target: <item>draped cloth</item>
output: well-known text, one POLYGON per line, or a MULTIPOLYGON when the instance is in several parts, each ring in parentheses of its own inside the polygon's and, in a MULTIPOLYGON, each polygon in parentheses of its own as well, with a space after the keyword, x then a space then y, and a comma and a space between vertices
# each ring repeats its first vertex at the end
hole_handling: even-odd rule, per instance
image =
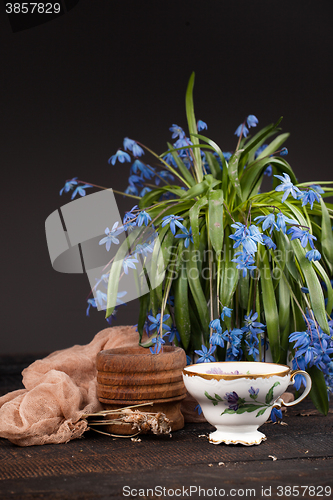
POLYGON ((97 398, 97 381, 96 358, 98 352, 104 349, 137 345, 138 341, 138 333, 134 327, 124 326, 117 326, 101 330, 88 345, 75 345, 69 348, 54 352, 43 359, 37 360, 22 371, 24 389, 14 391, 0 397, 0 437, 8 439, 13 443, 20 446, 38 445, 56 443, 64 443, 81 436, 87 429, 87 423, 80 419, 84 413, 92 413, 103 409, 97 398))

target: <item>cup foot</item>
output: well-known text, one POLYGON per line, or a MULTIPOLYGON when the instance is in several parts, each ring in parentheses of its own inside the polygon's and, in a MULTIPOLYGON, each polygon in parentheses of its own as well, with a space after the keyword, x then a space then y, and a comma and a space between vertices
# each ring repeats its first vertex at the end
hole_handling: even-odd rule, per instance
POLYGON ((248 432, 226 431, 220 429, 215 431, 209 435, 209 442, 213 444, 218 444, 222 443, 229 444, 242 444, 246 446, 257 445, 263 441, 267 439, 265 435, 256 429, 248 432))

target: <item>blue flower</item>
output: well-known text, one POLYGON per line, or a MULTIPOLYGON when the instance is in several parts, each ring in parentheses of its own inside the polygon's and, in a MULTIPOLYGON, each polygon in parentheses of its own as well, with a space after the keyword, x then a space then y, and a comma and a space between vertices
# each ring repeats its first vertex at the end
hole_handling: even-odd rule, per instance
POLYGON ((139 173, 147 179, 151 179, 155 174, 155 170, 154 168, 147 165, 140 161, 141 160, 136 159, 133 163, 130 169, 131 173, 137 174, 139 173))
POLYGON ((124 192, 126 194, 137 196, 138 196, 138 190, 135 186, 131 186, 131 185, 127 187, 124 192))
POLYGON ((255 262, 253 258, 249 253, 245 252, 237 252, 234 256, 238 258, 232 259, 232 263, 233 262, 237 263, 236 268, 242 270, 242 276, 246 278, 247 272, 247 270, 251 270, 256 269, 255 262))
POLYGON ((196 363, 200 363, 213 362, 215 361, 213 354, 216 349, 216 346, 211 346, 209 349, 209 351, 205 345, 202 345, 202 349, 200 350, 195 350, 194 352, 200 356, 196 363))
MULTIPOLYGON (((149 321, 152 323, 149 327, 149 332, 150 332, 156 329, 159 331, 161 324, 161 315, 159 312, 156 317, 149 315, 148 316, 149 321)), ((168 331, 169 331, 172 329, 167 325, 163 323, 171 316, 168 314, 163 316, 162 325, 162 329, 168 331)))
POLYGON ((76 177, 75 177, 68 181, 66 181, 65 186, 61 189, 59 194, 62 195, 64 191, 65 194, 66 193, 73 189, 75 184, 76 186, 78 183, 76 179, 78 178, 76 177))
POLYGON ((298 227, 294 226, 292 226, 287 232, 287 234, 292 234, 291 240, 298 239, 300 239, 301 244, 303 248, 305 248, 308 242, 310 244, 311 248, 315 248, 312 240, 316 240, 317 238, 309 233, 309 230, 303 230, 298 227))
POLYGON ((270 417, 273 423, 274 421, 274 424, 277 420, 277 418, 281 420, 283 416, 282 414, 282 410, 278 408, 274 407, 273 407, 271 411, 270 417))
POLYGON ((164 227, 168 224, 170 224, 170 228, 173 235, 175 235, 176 230, 176 226, 183 230, 184 227, 183 224, 181 224, 180 220, 184 220, 182 217, 173 215, 169 215, 162 218, 162 227, 164 227))
MULTIPOLYGON (((168 180, 172 182, 174 181, 174 177, 170 172, 166 171, 160 171, 159 174, 159 176, 163 178, 165 181, 169 181, 168 180)), ((160 184, 160 179, 157 175, 155 178, 155 184, 158 185, 160 184)))
POLYGON ((210 338, 210 344, 213 346, 217 346, 224 347, 224 341, 223 337, 220 333, 216 332, 212 334, 210 338))
POLYGON ((253 357, 254 361, 256 361, 259 354, 259 351, 257 347, 259 342, 253 341, 253 339, 250 339, 250 341, 246 340, 245 341, 246 345, 247 343, 247 351, 249 355, 253 357))
POLYGON ((245 123, 241 123, 237 128, 234 134, 235 135, 238 137, 240 137, 242 135, 246 138, 249 132, 248 128, 246 127, 245 123))
POLYGON ((271 175, 272 177, 272 171, 273 173, 272 166, 270 165, 268 165, 264 172, 264 175, 266 175, 270 177, 271 175))
POLYGON ((280 211, 277 215, 276 225, 278 229, 284 233, 285 235, 286 231, 286 223, 291 224, 297 224, 297 221, 294 220, 287 217, 281 212, 280 211))
POLYGON ((169 342, 173 342, 175 338, 180 342, 181 340, 180 335, 175 325, 173 325, 169 334, 168 338, 169 342))
POLYGON ((163 157, 164 161, 175 168, 179 168, 178 167, 173 157, 171 152, 169 152, 163 157))
POLYGON ((125 215, 123 219, 123 224, 125 224, 136 217, 136 214, 133 212, 138 210, 138 205, 134 205, 131 210, 126 212, 125 211, 125 215))
POLYGON ((311 185, 310 187, 314 190, 320 194, 324 194, 325 192, 321 187, 320 185, 311 185))
POLYGON ((276 249, 276 245, 270 237, 266 235, 263 235, 262 237, 265 245, 268 249, 272 249, 274 250, 276 249))
POLYGON ((275 222, 275 217, 274 213, 270 213, 269 215, 256 217, 254 220, 258 222, 256 223, 262 223, 262 229, 263 231, 269 228, 270 228, 270 232, 272 233, 273 229, 276 228, 277 228, 277 226, 275 222))
POLYGON ((136 141, 133 140, 126 137, 125 139, 124 137, 123 145, 126 152, 127 149, 132 152, 135 157, 139 157, 143 155, 144 153, 144 151, 141 146, 138 145, 136 141))
POLYGON ((145 243, 136 245, 135 252, 136 259, 138 254, 142 254, 145 257, 147 257, 149 253, 152 253, 154 248, 154 242, 143 242, 145 243))
POLYGON ((137 226, 141 227, 144 223, 146 227, 150 221, 152 220, 149 214, 145 211, 141 211, 137 217, 137 226))
POLYGON ((237 222, 237 223, 230 225, 235 228, 238 228, 234 234, 229 236, 230 238, 235 240, 237 242, 233 246, 233 248, 237 248, 242 243, 245 252, 251 255, 255 254, 257 250, 257 243, 259 242, 263 244, 262 236, 258 229, 255 225, 251 225, 248 229, 243 223, 237 222))
POLYGON ((226 161, 228 162, 232 155, 232 153, 228 152, 222 152, 223 155, 226 161))
POLYGON ((117 295, 116 305, 126 305, 124 304, 126 303, 121 300, 123 296, 124 297, 127 293, 127 291, 122 291, 124 292, 118 292, 117 295))
POLYGON ((252 399, 256 399, 259 393, 259 388, 255 389, 251 386, 248 392, 249 392, 250 396, 252 399))
POLYGON ((257 149, 255 153, 254 159, 255 158, 256 160, 258 156, 267 148, 267 144, 264 144, 257 148, 257 149))
POLYGON ((179 139, 183 139, 185 137, 185 133, 183 129, 179 126, 175 124, 173 124, 169 129, 172 133, 172 139, 174 139, 178 137, 179 139))
POLYGON ((224 316, 225 316, 230 318, 232 313, 232 310, 234 310, 225 306, 223 306, 221 316, 221 320, 224 321, 224 316))
POLYGON ((103 292, 100 290, 96 290, 95 293, 95 300, 96 304, 99 304, 102 309, 104 309, 106 305, 107 301, 107 294, 103 292))
MULTIPOLYGON (((173 145, 176 149, 184 147, 185 148, 186 148, 190 145, 193 145, 191 141, 187 138, 184 135, 184 138, 179 138, 173 145)), ((186 156, 186 150, 178 152, 180 155, 185 154, 186 156)))
POLYGON ((215 331, 213 332, 222 333, 222 329, 219 318, 214 320, 212 320, 209 324, 209 328, 211 328, 215 331))
POLYGON ((254 335, 258 335, 259 333, 263 333, 262 327, 263 328, 265 328, 265 325, 261 323, 256 321, 258 317, 258 313, 256 311, 252 316, 252 309, 249 314, 250 315, 245 315, 244 320, 245 326, 241 328, 243 332, 250 332, 254 335))
POLYGON ((248 127, 256 127, 258 123, 258 118, 257 120, 256 116, 252 115, 248 115, 247 119, 246 119, 248 127))
POLYGON ((229 406, 229 409, 236 411, 238 410, 240 401, 238 394, 234 391, 230 393, 226 393, 225 397, 223 398, 228 401, 229 406))
POLYGON ((131 162, 131 158, 129 154, 119 149, 114 155, 109 158, 108 163, 114 165, 116 165, 115 164, 117 160, 122 163, 127 162, 131 162))
POLYGON ((141 191, 139 196, 142 197, 149 192, 153 191, 152 190, 152 189, 148 187, 144 187, 141 191))
POLYGON ((191 226, 189 230, 189 232, 183 225, 183 229, 182 227, 183 234, 178 234, 174 237, 177 238, 183 238, 185 239, 184 244, 185 248, 188 248, 190 241, 193 243, 193 236, 191 226))
POLYGON ((115 222, 111 230, 107 227, 105 230, 106 237, 105 237, 99 241, 99 245, 107 244, 106 245, 106 250, 109 251, 112 243, 117 244, 119 244, 119 240, 116 237, 124 231, 124 227, 122 226, 118 229, 117 229, 119 222, 115 222))
POLYGON ((282 181, 283 182, 274 189, 277 191, 284 191, 283 197, 282 198, 282 202, 284 202, 290 193, 292 195, 294 199, 295 199, 299 198, 297 197, 302 194, 300 190, 295 186, 292 183, 288 174, 284 173, 283 177, 279 175, 274 175, 274 176, 282 181))
POLYGON ((283 147, 280 152, 280 156, 284 156, 288 155, 288 149, 285 147, 283 147))
POLYGON ((94 298, 91 298, 87 300, 88 306, 86 311, 86 315, 89 316, 90 308, 91 307, 92 307, 96 308, 97 306, 96 302, 94 298))
POLYGON ((133 174, 128 179, 129 184, 134 187, 143 187, 144 179, 142 176, 140 176, 133 174))
POLYGON ((152 343, 156 345, 154 347, 150 347, 150 350, 152 354, 158 354, 161 350, 163 344, 165 344, 165 340, 159 336, 152 339, 152 343))
POLYGON ((134 257, 129 255, 128 257, 124 258, 122 263, 123 269, 126 275, 128 275, 128 272, 129 268, 134 269, 136 269, 135 263, 136 263, 140 262, 134 257))
POLYGON ((318 250, 314 248, 306 253, 306 258, 310 261, 317 261, 321 259, 321 255, 319 251, 318 250))
POLYGON ((197 128, 198 132, 208 128, 207 124, 201 120, 198 120, 197 124, 197 128))
POLYGON ((76 196, 78 194, 83 197, 86 195, 85 189, 93 187, 91 185, 87 184, 86 184, 82 186, 77 186, 72 195, 71 199, 73 200, 76 196))
POLYGON ((312 190, 308 190, 304 195, 302 199, 302 206, 308 205, 306 204, 309 203, 311 207, 312 210, 314 201, 316 201, 320 203, 320 200, 321 196, 316 191, 312 190))
POLYGON ((198 415, 201 415, 202 414, 202 410, 200 405, 199 404, 193 409, 198 411, 198 415))

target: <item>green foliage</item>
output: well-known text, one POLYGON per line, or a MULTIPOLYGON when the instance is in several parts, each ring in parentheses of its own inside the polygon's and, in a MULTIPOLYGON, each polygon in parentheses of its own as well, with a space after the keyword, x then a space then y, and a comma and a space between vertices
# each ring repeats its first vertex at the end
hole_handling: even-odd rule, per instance
MULTIPOLYGON (((233 310, 230 318, 226 318, 225 325, 229 328, 242 328, 244 316, 256 311, 266 330, 274 362, 287 362, 287 352, 292 349, 288 342, 289 334, 304 325, 304 313, 308 308, 324 332, 329 333, 328 318, 333 306, 333 293, 330 282, 333 265, 333 237, 332 230, 333 206, 322 199, 333 193, 329 182, 319 183, 325 192, 318 204, 316 200, 312 209, 302 206, 302 200, 290 196, 282 203, 282 193, 273 189, 280 183, 275 177, 272 191, 260 192, 264 172, 269 164, 277 175, 287 174, 293 184, 297 186, 296 176, 288 162, 277 154, 290 134, 281 132, 280 122, 266 126, 252 137, 242 138, 228 162, 217 143, 198 133, 193 102, 194 73, 190 79, 186 93, 186 112, 191 145, 181 148, 174 148, 168 143, 169 150, 177 167, 172 167, 163 160, 163 156, 153 155, 161 160, 161 166, 176 175, 178 183, 155 187, 139 201, 139 208, 150 214, 161 242, 161 253, 153 256, 155 266, 163 278, 156 290, 144 295, 140 300, 140 316, 138 326, 141 338, 145 318, 151 309, 154 314, 170 311, 179 333, 181 344, 190 355, 203 344, 209 346, 210 331, 209 322, 221 315, 223 305, 233 310), (231 225, 237 221, 249 227, 255 218, 281 212, 287 217, 296 221, 299 227, 307 228, 317 237, 316 248, 323 255, 320 262, 311 262, 304 256, 311 246, 303 247, 298 239, 291 241, 289 236, 280 231, 260 230, 273 240, 276 250, 258 244, 254 273, 243 278, 234 261, 235 255, 241 248, 236 248, 230 237, 235 232, 231 225), (161 227, 163 217, 170 214, 181 216, 184 227, 192 231, 192 241, 185 247, 184 238, 175 238, 168 227, 161 227), (191 159, 191 168, 187 168, 184 157, 179 153, 186 148, 187 159, 191 159), (170 309, 166 302, 170 294, 174 296, 174 306, 170 309), (256 157, 256 150, 269 140, 268 146, 256 157), (172 193, 173 200, 163 198, 166 193, 172 193), (309 294, 301 293, 301 287, 308 287, 309 294), (175 258, 171 260, 169 250, 171 245, 175 258), (322 281, 328 289, 323 291, 322 281)), ((121 273, 121 261, 126 249, 135 243, 135 237, 130 234, 127 242, 120 247, 111 270, 108 291, 107 317, 113 312, 121 273)), ((312 370, 316 392, 312 391, 312 398, 324 414, 327 408, 323 391, 323 374, 316 368, 312 370)), ((312 183, 306 183, 298 187, 306 190, 312 183)), ((142 276, 138 276, 138 287, 142 276)))

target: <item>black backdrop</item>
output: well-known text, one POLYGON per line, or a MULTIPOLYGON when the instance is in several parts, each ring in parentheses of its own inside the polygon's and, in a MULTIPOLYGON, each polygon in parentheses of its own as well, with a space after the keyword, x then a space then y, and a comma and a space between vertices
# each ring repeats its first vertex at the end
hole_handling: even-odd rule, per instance
MULTIPOLYGON (((65 180, 74 176, 87 181, 121 190, 127 186, 128 167, 108 165, 107 160, 120 147, 125 136, 137 139, 158 152, 163 152, 170 137, 169 128, 173 122, 185 127, 184 94, 191 71, 196 72, 195 95, 196 116, 209 124, 208 134, 226 150, 235 148, 234 130, 247 114, 256 114, 262 127, 284 115, 283 130, 292 132, 287 144, 289 151, 288 159, 300 180, 329 180, 332 176, 331 160, 332 126, 332 27, 331 2, 322 0, 232 0, 177 0, 171 1, 81 0, 70 11, 51 21, 29 29, 13 32, 4 5, 0 4, 1 180, 2 227, 1 236, 1 269, 2 277, 0 353, 44 352, 90 341, 97 331, 107 326, 102 312, 93 311, 89 319, 85 313, 89 284, 86 275, 61 274, 52 269, 46 244, 44 223, 49 214, 71 199, 58 196, 65 180)), ((119 311, 117 324, 136 323, 137 304, 131 303, 119 311)), ((132 207, 133 201, 117 197, 120 212, 132 207)))

